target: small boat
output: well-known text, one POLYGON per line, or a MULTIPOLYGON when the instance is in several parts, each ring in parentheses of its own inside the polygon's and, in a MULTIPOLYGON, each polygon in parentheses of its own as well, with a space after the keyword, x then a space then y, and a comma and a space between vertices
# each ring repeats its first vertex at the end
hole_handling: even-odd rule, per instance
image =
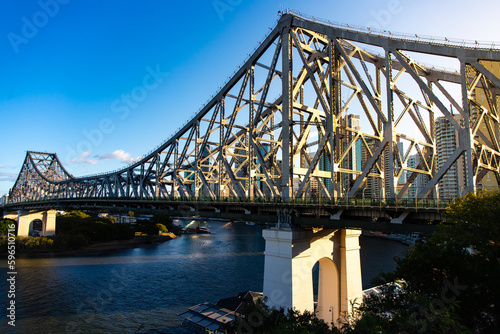
POLYGON ((256 225, 256 223, 247 221, 245 224, 248 225, 252 225, 250 226, 256 225))

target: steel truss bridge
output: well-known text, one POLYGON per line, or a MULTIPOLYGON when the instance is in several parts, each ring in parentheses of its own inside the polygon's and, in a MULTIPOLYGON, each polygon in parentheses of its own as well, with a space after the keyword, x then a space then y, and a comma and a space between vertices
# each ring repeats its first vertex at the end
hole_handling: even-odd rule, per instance
POLYGON ((500 161, 499 110, 500 78, 492 72, 500 67, 500 49, 493 45, 469 44, 446 39, 429 39, 414 35, 397 35, 322 21, 288 10, 249 58, 203 108, 174 135, 141 160, 118 171, 76 178, 63 167, 56 154, 28 152, 18 178, 10 192, 6 208, 35 208, 63 203, 75 206, 128 206, 159 207, 196 212, 241 210, 250 213, 293 211, 299 222, 301 215, 328 216, 336 221, 342 215, 356 217, 414 218, 429 221, 440 220, 438 182, 460 164, 464 192, 474 192, 489 171, 500 182, 500 161), (436 121, 438 116, 444 117, 458 139, 455 147, 444 156, 438 156, 436 121), (421 54, 456 65, 457 71, 427 66, 416 60, 421 54), (418 178, 426 177, 426 184, 416 187, 418 178), (353 123, 353 114, 358 115, 358 123, 353 123))

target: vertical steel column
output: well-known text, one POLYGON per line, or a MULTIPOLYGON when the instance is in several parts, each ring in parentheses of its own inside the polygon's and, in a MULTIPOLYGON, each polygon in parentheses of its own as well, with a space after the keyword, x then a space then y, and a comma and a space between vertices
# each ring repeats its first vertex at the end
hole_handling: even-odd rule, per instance
POLYGON ((470 124, 471 119, 471 115, 469 101, 469 91, 467 83, 467 65, 464 59, 461 59, 460 65, 461 69, 462 95, 462 100, 464 115, 464 126, 463 131, 460 131, 459 138, 459 145, 464 151, 465 156, 466 160, 466 181, 468 192, 476 193, 475 192, 476 181, 475 183, 476 176, 473 169, 472 159, 473 141, 472 130, 470 124))
MULTIPOLYGON (((433 100, 429 98, 429 103, 431 107, 429 111, 430 136, 433 141, 433 150, 431 160, 431 172, 433 176, 436 175, 437 171, 436 141, 435 132, 435 117, 433 109, 434 108, 434 104, 433 100)), ((432 190, 432 199, 439 199, 439 192, 437 191, 438 187, 436 185, 432 190)), ((429 89, 432 91, 433 88, 432 81, 429 81, 429 89)), ((418 188, 417 191, 418 193, 418 188)))
POLYGON ((224 125, 225 105, 225 101, 223 96, 219 103, 219 117, 220 121, 219 130, 220 134, 219 139, 219 164, 218 168, 219 168, 218 174, 219 174, 218 185, 219 187, 218 192, 218 196, 220 199, 223 195, 222 187, 223 187, 224 164, 223 162, 224 156, 223 151, 224 153, 224 125))
POLYGON ((177 176, 178 170, 178 158, 179 160, 178 154, 179 156, 178 149, 178 145, 179 139, 177 138, 175 139, 174 154, 174 161, 173 180, 173 197, 176 197, 176 194, 179 195, 178 197, 180 197, 180 192, 179 194, 178 187, 179 189, 178 178, 178 174, 177 176))
POLYGON ((290 37, 290 31, 287 27, 282 34, 282 92, 283 96, 282 109, 282 181, 281 179, 282 196, 285 201, 292 197, 293 175, 293 155, 291 151, 293 146, 293 75, 292 52, 292 41, 290 37))
POLYGON ((255 117, 254 108, 254 65, 252 65, 249 70, 249 74, 250 78, 249 83, 249 113, 248 136, 248 171, 247 194, 247 198, 254 199, 254 192, 255 164, 255 156, 253 144, 254 128, 254 115, 255 117))
POLYGON ((394 105, 393 101, 392 78, 392 61, 390 52, 386 50, 386 70, 387 76, 386 80, 387 100, 387 121, 384 125, 384 130, 383 135, 388 144, 386 148, 387 152, 387 159, 384 160, 384 195, 389 197, 391 199, 395 199, 394 174, 394 155, 393 151, 394 139, 394 105), (389 189, 385 188, 388 183, 389 189))
MULTIPOLYGON (((375 193, 376 189, 372 188, 372 198, 376 198, 380 200, 385 198, 385 193, 380 190, 384 189, 384 185, 383 178, 380 178, 372 183, 379 185, 378 193, 375 193)), ((377 89, 380 98, 382 96, 381 69, 377 70, 377 89)), ((383 121, 377 113, 377 121, 379 133, 383 134, 382 135, 382 141, 384 137, 384 131, 383 127, 384 125, 383 121)), ((381 98, 377 100, 377 106, 381 112, 382 110, 382 102, 381 98)), ((379 163, 383 169, 383 164, 384 158, 382 153, 382 158, 379 158, 379 163)), ((380 145, 380 141, 378 144, 380 145)), ((374 166, 376 166, 376 162, 375 164, 374 166)))
POLYGON ((161 152, 160 150, 157 154, 156 164, 155 173, 155 186, 156 184, 155 191, 155 197, 158 198, 160 197, 160 179, 159 181, 160 173, 159 175, 161 156, 161 152))
MULTIPOLYGON (((303 133, 304 129, 306 126, 304 123, 304 114, 302 111, 300 114, 300 133, 303 133)), ((297 154, 300 154, 300 166, 301 168, 305 168, 306 164, 306 159, 303 153, 301 152, 297 152, 297 154)), ((302 84, 299 91, 300 100, 300 104, 303 105, 304 105, 304 89, 302 84)))
POLYGON ((330 92, 328 104, 330 108, 330 110, 325 111, 327 116, 326 119, 326 130, 330 136, 329 140, 331 149, 330 152, 330 172, 331 170, 330 179, 330 186, 328 190, 332 198, 335 198, 336 196, 334 184, 335 184, 335 168, 334 168, 336 160, 335 157, 336 151, 335 142, 336 120, 336 115, 337 109, 335 105, 336 88, 335 83, 334 76, 337 69, 337 65, 334 48, 334 44, 329 38, 328 43, 328 47, 330 63, 328 75, 329 91, 330 92))
POLYGON ((342 127, 338 125, 341 120, 342 101, 341 92, 340 52, 331 39, 329 42, 330 47, 331 75, 331 85, 332 89, 331 93, 332 123, 332 137, 334 134, 334 137, 331 156, 332 154, 332 179, 333 195, 336 199, 342 196, 341 181, 341 174, 338 170, 341 156, 341 145, 342 127))
MULTIPOLYGON (((144 164, 141 164, 140 169, 140 182, 139 186, 140 186, 139 192, 139 196, 142 197, 144 196, 144 183, 143 185, 144 179, 144 164)), ((108 189, 108 193, 110 189, 109 184, 109 178, 106 178, 106 179, 108 182, 108 187, 105 187, 108 189)))
MULTIPOLYGON (((194 179, 194 194, 195 198, 200 196, 199 192, 201 180, 199 174, 203 172, 202 171, 200 167, 200 154, 199 140, 200 134, 200 121, 199 119, 194 123, 195 129, 195 169, 194 174, 195 172, 194 179)), ((189 146, 189 142, 185 144, 189 146)), ((203 152, 200 153, 203 155, 203 152)))
MULTIPOLYGON (((276 161, 276 153, 274 149, 277 144, 274 142, 275 138, 274 134, 275 120, 275 115, 277 114, 277 110, 273 110, 270 121, 270 128, 271 130, 269 134, 270 138, 270 152, 274 152, 270 158, 274 160, 270 163, 270 173, 271 177, 277 174, 276 167, 275 169, 276 161)), ((279 194, 281 191, 276 195, 280 196, 280 194, 279 194)), ((273 178, 273 182, 275 181, 273 178)))

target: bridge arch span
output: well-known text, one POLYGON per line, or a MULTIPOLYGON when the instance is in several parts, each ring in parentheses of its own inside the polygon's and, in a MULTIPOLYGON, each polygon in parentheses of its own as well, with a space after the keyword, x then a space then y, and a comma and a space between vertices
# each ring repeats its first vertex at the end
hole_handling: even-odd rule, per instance
POLYGON ((46 224, 42 219, 38 218, 34 219, 29 223, 29 230, 28 235, 31 236, 38 236, 43 235, 43 231, 47 230, 46 229, 46 224))
POLYGON ((336 320, 340 317, 340 274, 336 265, 331 257, 324 257, 315 262, 319 264, 318 291, 318 303, 316 309, 316 314, 319 318, 324 320, 328 323, 335 324, 336 320), (326 319, 332 319, 329 321, 326 319))

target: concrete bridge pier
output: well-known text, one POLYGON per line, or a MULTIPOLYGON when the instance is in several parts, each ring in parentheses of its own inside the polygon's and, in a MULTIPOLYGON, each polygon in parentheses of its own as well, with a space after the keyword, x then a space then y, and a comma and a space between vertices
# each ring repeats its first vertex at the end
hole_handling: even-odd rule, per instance
POLYGON ((56 210, 49 210, 40 212, 36 212, 24 211, 20 210, 16 213, 4 213, 4 218, 13 219, 17 221, 17 236, 29 236, 30 228, 32 222, 38 219, 42 221, 42 236, 48 236, 55 235, 56 217, 56 210))
POLYGON ((263 294, 268 298, 267 304, 272 307, 295 308, 302 312, 306 310, 314 311, 314 302, 312 270, 315 264, 319 262, 318 302, 315 312, 318 318, 325 320, 328 324, 337 325, 337 320, 351 312, 351 301, 362 299, 362 286, 359 250, 359 236, 361 232, 357 230, 341 229, 325 229, 315 232, 309 229, 268 229, 263 231, 263 236, 266 241, 263 294))

